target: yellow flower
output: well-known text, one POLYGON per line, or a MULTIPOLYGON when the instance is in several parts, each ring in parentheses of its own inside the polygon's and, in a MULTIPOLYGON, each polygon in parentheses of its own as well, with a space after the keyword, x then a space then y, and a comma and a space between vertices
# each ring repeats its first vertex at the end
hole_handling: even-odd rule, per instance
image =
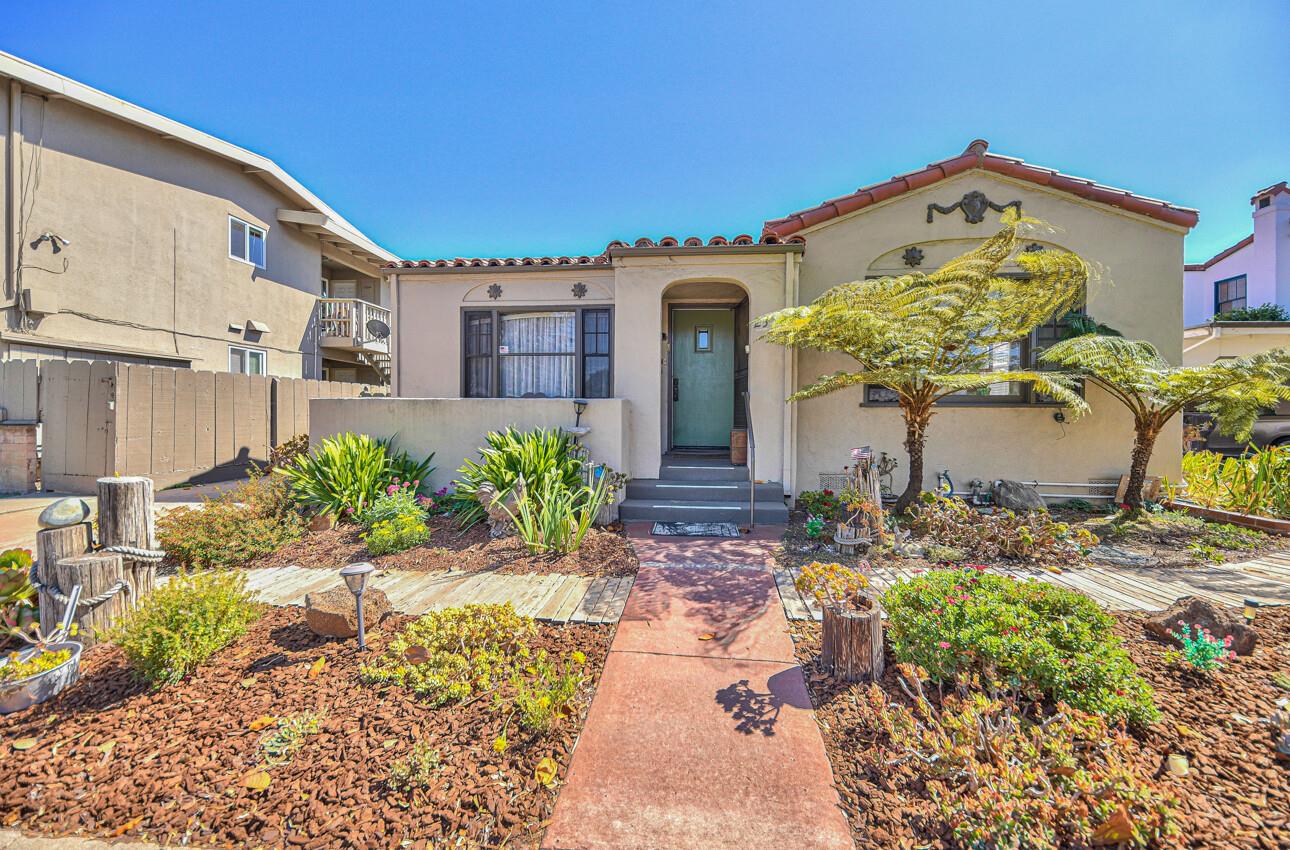
POLYGON ((504 753, 507 748, 509 743, 504 733, 495 739, 492 745, 492 748, 494 752, 499 754, 504 753))
POLYGON ((582 651, 576 650, 572 652, 571 657, 574 662, 580 665, 585 664, 586 660, 586 655, 582 651))

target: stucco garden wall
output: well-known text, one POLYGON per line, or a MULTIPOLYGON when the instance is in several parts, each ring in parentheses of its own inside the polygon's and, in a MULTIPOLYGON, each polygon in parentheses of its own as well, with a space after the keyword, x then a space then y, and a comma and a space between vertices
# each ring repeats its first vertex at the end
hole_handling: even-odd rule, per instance
MULTIPOLYGON (((572 427, 576 416, 571 401, 562 399, 365 398, 349 399, 315 399, 310 402, 310 439, 315 445, 324 438, 347 431, 383 438, 395 438, 397 446, 420 458, 434 452, 435 471, 430 480, 434 490, 451 482, 465 459, 476 459, 487 432, 501 430, 509 425, 520 429, 572 427)), ((592 400, 580 421, 592 431, 582 440, 594 461, 606 463, 617 471, 630 468, 631 424, 631 405, 623 399, 592 400)))

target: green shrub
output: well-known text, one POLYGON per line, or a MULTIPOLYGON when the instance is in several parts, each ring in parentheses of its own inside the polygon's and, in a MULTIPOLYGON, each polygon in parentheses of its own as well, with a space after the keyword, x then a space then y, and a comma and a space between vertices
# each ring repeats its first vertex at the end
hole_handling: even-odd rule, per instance
POLYGON ((377 521, 362 537, 370 554, 377 556, 404 551, 427 542, 432 537, 432 532, 425 524, 424 516, 403 514, 390 519, 377 521))
POLYGON ((438 749, 423 741, 414 743, 407 757, 391 764, 386 782, 390 789, 397 792, 417 791, 431 787, 435 782, 438 774, 442 768, 442 760, 438 749))
POLYGON ((936 682, 964 681, 978 675, 993 687, 1014 688, 1033 698, 1047 697, 1114 720, 1148 723, 1158 717, 1149 688, 1112 632, 1112 621, 1090 597, 1039 581, 1022 581, 983 572, 984 568, 967 567, 956 570, 935 570, 892 587, 883 598, 889 618, 888 634, 897 659, 923 667, 936 682))
POLYGON ((505 431, 488 433, 478 461, 466 460, 458 472, 459 478, 457 483, 459 519, 464 528, 484 519, 485 509, 472 496, 485 483, 491 484, 501 496, 510 494, 519 478, 523 478, 530 489, 552 475, 561 482, 565 491, 576 492, 585 485, 583 463, 572 435, 560 429, 547 430, 539 428, 523 432, 508 427, 505 431))
POLYGON ((305 524, 296 509, 285 480, 274 476, 256 476, 242 485, 205 502, 202 508, 179 507, 164 514, 157 520, 157 534, 160 545, 172 559, 187 567, 218 568, 241 565, 258 556, 273 552, 302 536, 305 524))
POLYGON ((1272 303, 1265 303, 1261 305, 1244 307, 1213 316, 1213 321, 1228 322, 1246 321, 1251 322, 1290 322, 1290 310, 1281 305, 1272 303))
POLYGON ((1208 451, 1186 453, 1181 466, 1186 489, 1167 483, 1170 498, 1182 498, 1205 507, 1282 519, 1290 519, 1290 447, 1275 447, 1258 450, 1246 456, 1230 458, 1208 451))
POLYGON ((136 673, 155 687, 178 682, 217 652, 245 633, 249 625, 259 617, 262 609, 247 590, 245 575, 234 572, 204 572, 176 576, 149 595, 112 630, 109 638, 120 645, 136 673))
POLYGON ((396 481, 388 485, 385 492, 381 494, 361 516, 361 523, 370 529, 379 522, 392 520, 402 516, 420 517, 423 521, 429 514, 428 505, 433 503, 430 498, 417 492, 420 483, 396 481))
POLYGON ((521 727, 532 731, 545 732, 551 729, 559 719, 572 712, 571 703, 585 678, 582 668, 586 656, 576 651, 561 664, 551 660, 542 650, 524 672, 517 671, 512 674, 512 685, 514 689, 514 705, 521 727))
POLYGON ((458 701, 509 680, 513 672, 531 656, 527 641, 537 633, 534 620, 516 614, 513 607, 509 603, 502 605, 470 605, 430 612, 407 626, 390 644, 384 653, 360 671, 368 683, 403 686, 435 706, 458 701))
POLYGON ((549 552, 566 553, 578 550, 601 508, 605 503, 607 491, 607 477, 599 477, 594 488, 579 483, 576 488, 569 488, 557 470, 551 470, 533 487, 527 487, 514 513, 509 512, 519 534, 531 553, 549 552))
POLYGON ((347 432, 327 439, 310 454, 301 456, 276 471, 288 477, 295 500, 316 510, 343 519, 358 519, 395 480, 419 482, 416 489, 420 489, 433 470, 430 464, 434 454, 422 461, 416 461, 403 451, 394 451, 390 440, 347 432))

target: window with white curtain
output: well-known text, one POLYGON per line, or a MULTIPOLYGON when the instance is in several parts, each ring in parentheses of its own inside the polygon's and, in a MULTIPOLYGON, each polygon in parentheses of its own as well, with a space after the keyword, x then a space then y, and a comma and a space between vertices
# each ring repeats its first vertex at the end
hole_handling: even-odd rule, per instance
POLYGON ((611 311, 606 308, 566 308, 553 310, 495 311, 466 311, 463 316, 463 394, 468 397, 541 398, 609 397, 611 393, 611 311))

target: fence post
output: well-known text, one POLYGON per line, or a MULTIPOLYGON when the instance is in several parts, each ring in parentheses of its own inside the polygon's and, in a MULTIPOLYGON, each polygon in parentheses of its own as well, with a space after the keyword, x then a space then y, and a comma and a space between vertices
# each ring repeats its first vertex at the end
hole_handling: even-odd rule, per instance
POLYGON ((100 542, 105 549, 116 549, 122 557, 122 576, 132 589, 128 606, 132 607, 155 588, 155 566, 160 557, 150 553, 157 549, 153 511, 154 499, 153 482, 149 477, 98 478, 98 518, 100 542), (143 550, 137 553, 123 550, 143 550))

